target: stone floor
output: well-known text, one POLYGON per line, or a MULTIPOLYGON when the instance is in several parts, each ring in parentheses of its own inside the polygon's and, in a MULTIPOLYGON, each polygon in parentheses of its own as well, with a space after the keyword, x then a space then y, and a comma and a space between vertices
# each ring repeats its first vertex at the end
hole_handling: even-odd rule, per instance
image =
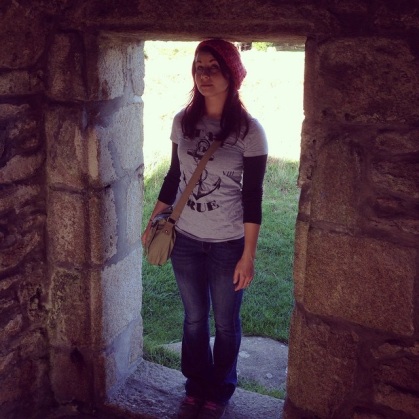
MULTIPOLYGON (((176 410, 184 394, 184 377, 180 372, 155 364, 144 361, 128 379, 124 386, 101 410, 81 414, 75 407, 67 406, 55 411, 39 419, 167 419, 177 419, 176 410)), ((268 388, 285 388, 286 372, 288 353, 287 346, 270 339, 253 337, 243 339, 239 356, 238 367, 240 377, 255 381, 268 388)), ((283 401, 278 399, 243 390, 237 389, 226 411, 224 419, 282 419, 283 401)), ((180 344, 170 345, 173 350, 180 350, 180 344)))
MULTIPOLYGON (((178 371, 169 369, 156 364, 143 362, 134 374, 130 377, 125 386, 110 403, 110 407, 117 407, 116 413, 123 413, 126 418, 175 419, 177 408, 184 394, 184 376, 178 371)), ((282 419, 283 401, 281 400, 243 390, 237 389, 226 411, 225 419, 282 419)))

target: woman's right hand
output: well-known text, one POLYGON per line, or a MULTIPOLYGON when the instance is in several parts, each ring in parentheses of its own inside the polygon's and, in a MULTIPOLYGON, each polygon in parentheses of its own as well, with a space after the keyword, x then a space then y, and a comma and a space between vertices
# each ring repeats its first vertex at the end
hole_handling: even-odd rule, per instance
POLYGON ((146 228, 143 233, 141 237, 141 239, 143 246, 145 246, 150 229, 151 229, 152 221, 156 215, 160 213, 164 210, 170 206, 158 200, 151 215, 146 228))
POLYGON ((152 221, 151 223, 151 219, 148 223, 146 228, 142 235, 141 240, 144 247, 146 247, 145 246, 149 232, 150 232, 152 221))

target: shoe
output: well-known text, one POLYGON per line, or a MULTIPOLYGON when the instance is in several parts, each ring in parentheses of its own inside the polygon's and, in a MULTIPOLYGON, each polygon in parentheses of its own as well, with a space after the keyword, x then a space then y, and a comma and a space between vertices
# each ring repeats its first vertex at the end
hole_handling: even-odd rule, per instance
POLYGON ((205 401, 205 402, 199 414, 198 419, 220 419, 225 416, 224 415, 226 409, 226 405, 221 405, 211 401, 205 401))
POLYGON ((178 419, 197 419, 202 406, 203 406, 204 400, 189 396, 185 396, 185 397, 179 407, 178 412, 178 419))

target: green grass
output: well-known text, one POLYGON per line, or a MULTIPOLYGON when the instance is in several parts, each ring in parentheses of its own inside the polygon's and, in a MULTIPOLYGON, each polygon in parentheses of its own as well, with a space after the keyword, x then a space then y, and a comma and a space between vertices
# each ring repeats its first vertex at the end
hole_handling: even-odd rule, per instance
POLYGON ((286 391, 282 388, 274 389, 267 389, 262 385, 256 382, 247 379, 239 378, 238 383, 238 387, 242 388, 242 389, 261 394, 265 395, 279 399, 285 399, 286 395, 286 391))
MULTIPOLYGON (((246 336, 264 336, 283 342, 288 343, 290 318, 293 306, 293 287, 292 272, 295 223, 298 206, 299 190, 296 186, 298 171, 298 162, 269 158, 264 185, 263 218, 258 245, 255 278, 251 286, 245 293, 241 313, 243 333, 246 336)), ((151 266, 143 259, 143 310, 145 359, 178 369, 179 365, 179 356, 165 349, 159 345, 180 341, 182 337, 183 309, 170 262, 161 267, 151 266)), ((143 214, 143 226, 147 223, 169 165, 169 158, 164 156, 153 156, 147 160, 157 162, 147 166, 144 176, 145 190, 143 214)), ((240 386, 264 394, 268 392, 256 384, 241 380, 240 386)), ((276 392, 269 392, 269 395, 282 398, 285 392, 280 389, 276 392)))

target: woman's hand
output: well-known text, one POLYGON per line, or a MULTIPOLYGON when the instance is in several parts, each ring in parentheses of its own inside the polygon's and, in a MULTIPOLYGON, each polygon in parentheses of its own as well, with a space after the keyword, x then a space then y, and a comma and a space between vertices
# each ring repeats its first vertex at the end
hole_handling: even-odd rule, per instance
POLYGON ((148 223, 146 228, 142 235, 141 240, 144 247, 146 247, 145 246, 149 232, 150 232, 152 221, 151 223, 151 219, 148 223))
POLYGON ((254 275, 254 263, 255 259, 257 242, 260 228, 260 225, 251 223, 244 223, 244 231, 245 243, 243 255, 237 264, 235 270, 233 279, 233 283, 236 285, 235 290, 236 291, 247 288, 251 283, 253 279, 254 275))
POLYGON ((243 255, 237 264, 235 270, 233 279, 233 283, 236 285, 235 290, 236 291, 247 288, 251 283, 253 279, 254 275, 254 258, 250 256, 243 255))
POLYGON ((150 217, 149 221, 145 230, 142 235, 141 239, 143 246, 145 246, 149 232, 150 232, 152 221, 157 214, 161 213, 161 212, 169 207, 169 205, 164 203, 163 202, 158 200, 150 217))

